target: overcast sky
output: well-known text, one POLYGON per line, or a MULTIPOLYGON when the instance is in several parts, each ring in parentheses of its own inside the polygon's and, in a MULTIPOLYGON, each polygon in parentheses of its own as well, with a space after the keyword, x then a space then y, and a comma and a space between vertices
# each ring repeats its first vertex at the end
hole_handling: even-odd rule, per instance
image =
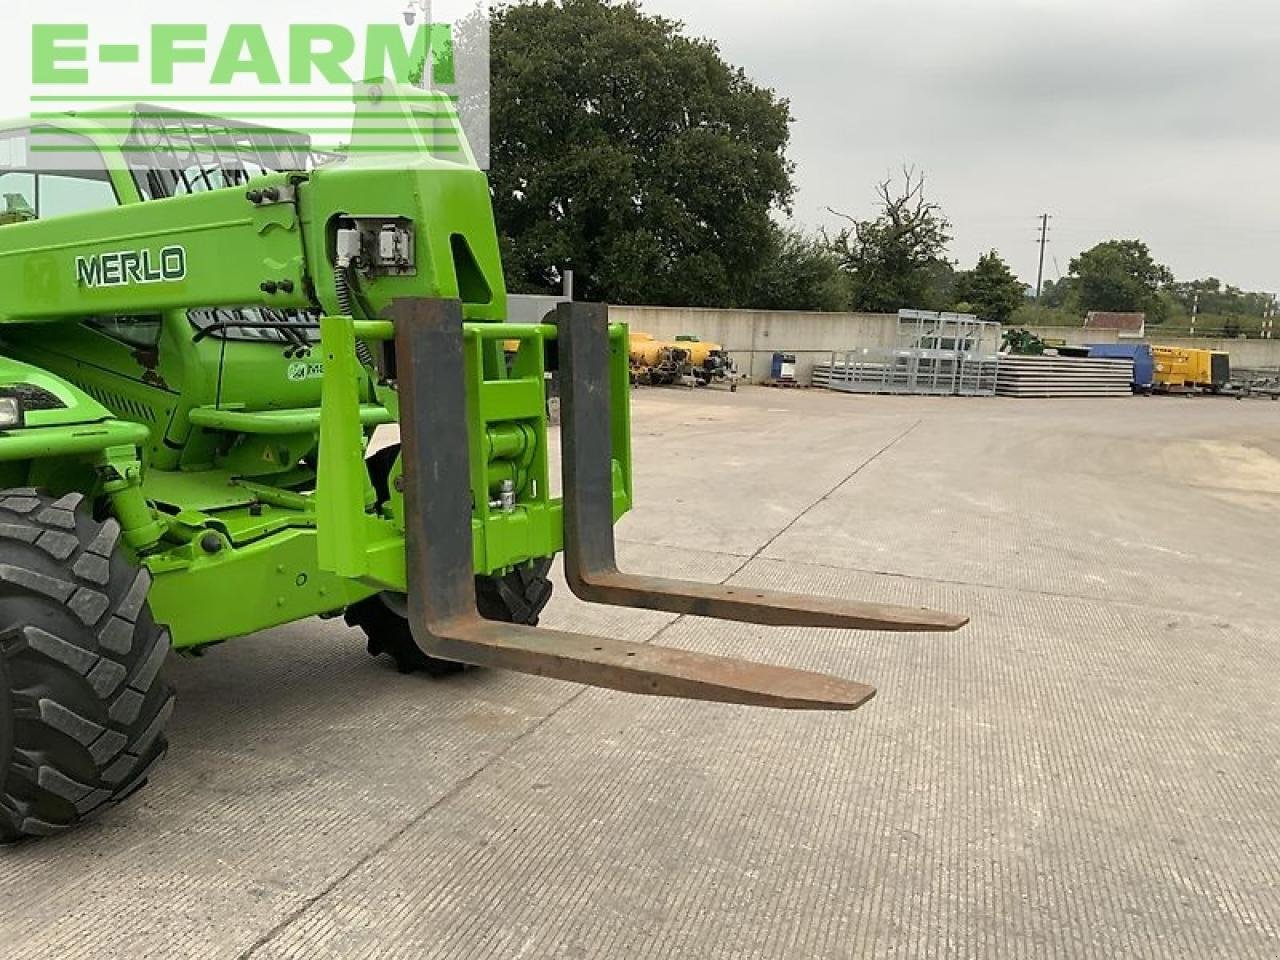
POLYGON ((872 212, 875 181, 907 162, 927 171, 930 191, 954 223, 952 256, 968 267, 984 249, 997 248, 1025 280, 1035 282, 1038 214, 1053 214, 1046 274, 1053 279, 1077 252, 1112 237, 1140 237, 1181 277, 1214 275, 1247 288, 1280 291, 1280 0, 790 0, 641 0, 646 10, 686 21, 691 33, 718 39, 726 58, 790 99, 795 119, 791 155, 797 166, 796 218, 808 225, 835 224, 825 206, 863 216, 872 212))

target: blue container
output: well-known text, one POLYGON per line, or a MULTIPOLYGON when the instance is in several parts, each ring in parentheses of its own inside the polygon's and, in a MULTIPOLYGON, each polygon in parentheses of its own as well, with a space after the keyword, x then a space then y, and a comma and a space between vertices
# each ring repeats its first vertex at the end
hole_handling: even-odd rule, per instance
POLYGON ((1149 392, 1154 388, 1155 365, 1151 347, 1147 344, 1118 344, 1089 344, 1090 358, 1130 359, 1133 363, 1133 387, 1135 391, 1149 392))
POLYGON ((780 382, 795 382, 796 358, 794 354, 774 353, 772 357, 771 370, 771 379, 780 382))

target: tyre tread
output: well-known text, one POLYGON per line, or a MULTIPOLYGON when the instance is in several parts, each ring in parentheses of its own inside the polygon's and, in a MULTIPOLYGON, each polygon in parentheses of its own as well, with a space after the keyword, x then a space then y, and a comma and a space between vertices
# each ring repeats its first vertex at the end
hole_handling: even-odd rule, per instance
POLYGON ((0 623, 0 679, 8 680, 8 689, 0 689, 0 711, 8 704, 12 744, 9 757, 0 756, 0 843, 56 834, 122 800, 138 789, 167 749, 164 731, 175 701, 160 673, 170 645, 167 631, 153 621, 146 603, 152 577, 123 554, 120 525, 113 519, 94 521, 79 493, 56 498, 26 488, 0 491, 0 592, 29 611, 34 603, 42 611, 37 618, 0 623), (13 682, 14 671, 27 678, 25 683, 13 682))

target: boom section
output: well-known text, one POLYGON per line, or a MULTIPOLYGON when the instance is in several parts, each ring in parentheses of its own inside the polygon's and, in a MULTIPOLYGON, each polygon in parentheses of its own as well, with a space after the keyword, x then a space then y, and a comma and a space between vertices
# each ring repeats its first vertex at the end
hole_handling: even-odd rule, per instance
POLYGON ((89 316, 155 313, 192 307, 229 307, 259 304, 276 308, 308 308, 304 238, 295 198, 300 175, 281 174, 255 179, 253 188, 264 198, 258 202, 248 201, 244 187, 234 187, 120 206, 104 210, 7 225, 0 232, 0 323, 22 323, 89 316))

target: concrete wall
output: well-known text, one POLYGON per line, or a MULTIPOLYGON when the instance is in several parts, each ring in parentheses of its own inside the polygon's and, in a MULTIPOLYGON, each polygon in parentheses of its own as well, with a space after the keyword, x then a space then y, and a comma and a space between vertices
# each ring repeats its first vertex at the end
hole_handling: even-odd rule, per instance
POLYGON ((644 332, 661 339, 672 339, 680 335, 695 335, 705 340, 721 344, 734 358, 740 371, 755 382, 770 376, 772 355, 776 352, 796 354, 797 377, 801 383, 808 383, 814 362, 828 362, 832 352, 871 346, 894 346, 897 317, 890 315, 615 306, 611 310, 611 318, 628 324, 633 332, 644 332))
MULTIPOLYGON (((664 340, 690 334, 720 344, 735 357, 740 372, 757 382, 769 377, 774 352, 796 354, 798 381, 809 384, 813 363, 828 361, 833 353, 863 348, 896 346, 896 315, 623 306, 611 306, 611 318, 628 324, 633 332, 645 332, 664 340)), ((1236 368, 1280 368, 1280 340, 1222 340, 1161 337, 1157 328, 1145 342, 1164 345, 1228 351, 1236 368)), ((1062 340, 1071 345, 1117 342, 1115 332, 1086 330, 1082 327, 1036 327, 1031 332, 1046 339, 1062 340)), ((557 301, 548 297, 546 303, 533 303, 526 321, 534 322, 557 301)))

